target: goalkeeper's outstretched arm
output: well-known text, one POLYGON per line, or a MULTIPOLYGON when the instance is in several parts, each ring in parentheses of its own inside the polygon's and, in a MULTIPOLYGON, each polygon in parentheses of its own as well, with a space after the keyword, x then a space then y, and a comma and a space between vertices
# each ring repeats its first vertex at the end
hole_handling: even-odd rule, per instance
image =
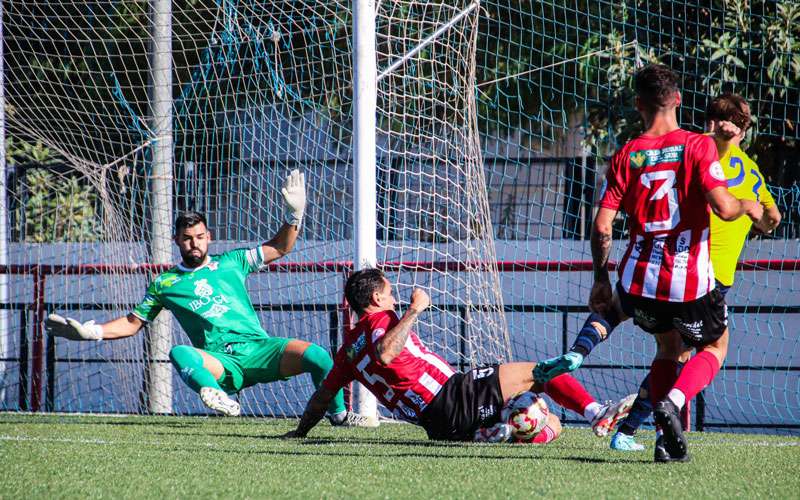
POLYGON ((285 223, 274 237, 262 245, 263 263, 266 264, 282 257, 291 251, 295 245, 304 214, 306 203, 306 195, 304 174, 295 168, 287 177, 281 190, 284 200, 285 213, 284 217, 285 223))
POLYGON ((144 326, 144 322, 134 314, 130 313, 125 316, 113 320, 103 324, 101 326, 103 330, 103 339, 114 339, 130 337, 136 334, 144 326))
POLYGON ((63 317, 57 314, 50 314, 45 322, 45 328, 49 334, 71 340, 108 340, 129 337, 136 334, 145 323, 133 313, 99 325, 92 320, 83 323, 70 317, 63 317))

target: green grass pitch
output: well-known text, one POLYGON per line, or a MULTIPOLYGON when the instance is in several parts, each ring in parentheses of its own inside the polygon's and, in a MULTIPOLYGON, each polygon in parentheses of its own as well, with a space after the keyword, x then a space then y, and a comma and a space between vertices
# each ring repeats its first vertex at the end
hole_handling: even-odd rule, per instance
POLYGON ((546 446, 466 444, 428 441, 421 429, 410 425, 386 424, 377 429, 336 429, 322 422, 307 439, 284 440, 278 437, 295 426, 296 420, 237 418, 165 417, 117 417, 4 414, 0 416, 0 498, 186 498, 190 497, 307 498, 501 498, 542 497, 567 498, 652 498, 656 497, 715 498, 744 497, 797 498, 800 490, 800 437, 695 433, 690 435, 691 464, 652 464, 652 432, 641 435, 649 449, 642 453, 611 452, 607 439, 596 438, 586 428, 567 428, 558 441, 546 446))

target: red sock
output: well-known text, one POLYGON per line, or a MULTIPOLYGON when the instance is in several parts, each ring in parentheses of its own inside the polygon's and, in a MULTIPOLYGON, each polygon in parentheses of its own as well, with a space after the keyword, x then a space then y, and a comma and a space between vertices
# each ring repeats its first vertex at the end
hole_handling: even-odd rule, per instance
POLYGON ((688 361, 674 385, 674 388, 680 390, 685 396, 687 402, 693 398, 704 388, 709 385, 720 369, 720 365, 718 359, 712 354, 706 351, 702 351, 688 361))
POLYGON ((665 397, 674 384, 678 377, 678 370, 679 364, 675 361, 664 359, 655 359, 652 363, 650 373, 650 401, 654 405, 665 397))
POLYGON ((581 415, 588 404, 596 401, 575 378, 567 374, 564 374, 554 378, 544 384, 545 393, 549 395, 556 403, 581 415))

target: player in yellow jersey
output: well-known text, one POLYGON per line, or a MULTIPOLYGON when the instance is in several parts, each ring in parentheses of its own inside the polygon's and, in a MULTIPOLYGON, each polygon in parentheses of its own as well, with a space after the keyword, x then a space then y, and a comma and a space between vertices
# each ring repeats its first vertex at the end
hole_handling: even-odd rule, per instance
MULTIPOLYGON (((768 234, 780 224, 781 215, 755 162, 741 149, 740 145, 751 122, 750 108, 745 99, 737 94, 725 93, 713 99, 706 111, 707 130, 715 141, 723 170, 727 179, 729 193, 737 198, 758 201, 764 208, 763 218, 755 225, 757 230, 768 234)), ((711 212, 710 253, 717 287, 725 296, 732 285, 738 260, 753 223, 750 218, 744 217, 728 222, 721 220, 711 212)), ((640 387, 639 395, 629 415, 612 438, 611 449, 623 451, 643 451, 645 447, 634 441, 634 433, 652 411, 648 396, 649 382, 646 378, 640 387)))
MULTIPOLYGON (((737 94, 725 93, 713 100, 707 109, 706 118, 709 130, 716 142, 721 164, 727 179, 729 192, 739 199, 748 199, 760 202, 764 208, 764 216, 756 226, 758 230, 769 234, 780 222, 781 215, 758 167, 741 148, 740 144, 750 124, 750 109, 745 99, 737 94)), ((723 221, 711 213, 711 242, 710 251, 716 279, 719 283, 722 292, 726 293, 733 283, 737 263, 752 224, 750 218, 742 218, 729 222, 723 221)))

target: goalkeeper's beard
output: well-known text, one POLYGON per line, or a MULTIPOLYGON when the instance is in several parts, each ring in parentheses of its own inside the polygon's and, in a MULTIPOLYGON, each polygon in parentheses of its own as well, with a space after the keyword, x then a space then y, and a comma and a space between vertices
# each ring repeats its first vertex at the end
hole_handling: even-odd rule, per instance
POLYGON ((183 262, 186 267, 192 268, 200 266, 205 260, 207 256, 207 252, 192 253, 195 249, 186 252, 181 254, 183 262))

